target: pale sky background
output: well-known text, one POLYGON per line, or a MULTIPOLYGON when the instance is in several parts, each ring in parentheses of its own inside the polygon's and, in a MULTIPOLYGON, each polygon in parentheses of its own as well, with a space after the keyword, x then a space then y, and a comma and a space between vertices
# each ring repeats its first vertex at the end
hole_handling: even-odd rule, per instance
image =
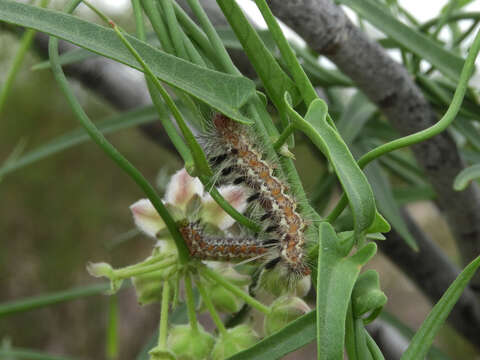
MULTIPOLYGON (((400 5, 411 13, 421 22, 427 21, 433 17, 438 16, 440 11, 444 5, 448 3, 448 0, 399 0, 400 5)), ((130 0, 92 0, 100 8, 105 10, 111 14, 124 12, 130 5, 130 0)), ((239 4, 260 28, 265 28, 266 26, 254 2, 250 0, 237 0, 239 4)), ((301 44, 305 43, 296 34, 280 23, 287 37, 301 44)), ((465 11, 480 11, 480 0, 475 0, 464 8, 465 11)), ((369 36, 374 36, 383 37, 383 35, 374 28, 369 26, 368 28, 369 36)), ((400 62, 400 55, 397 50, 389 51, 392 57, 400 62)), ((344 7, 346 12, 355 23, 356 21, 356 16, 350 9, 344 7)), ((333 66, 324 57, 320 57, 320 62, 327 67, 333 66)), ((459 22, 461 28, 466 29, 471 23, 468 21, 459 22)), ((448 29, 444 29, 438 37, 444 38, 449 35, 448 29)), ((474 82, 476 83, 480 81, 480 74, 476 74, 474 82)), ((480 66, 480 58, 475 62, 480 66)), ((468 38, 465 43, 469 43, 468 38)))
MULTIPOLYGON (((399 0, 400 4, 414 15, 421 21, 425 21, 438 14, 440 10, 448 1, 446 0, 399 0)), ((95 0, 94 3, 104 9, 108 9, 112 12, 123 12, 130 4, 130 0, 95 0)), ((250 0, 237 0, 240 5, 247 11, 253 19, 261 24, 262 22, 261 16, 257 9, 255 4, 250 0)), ((476 0, 465 7, 466 10, 471 11, 480 11, 480 0, 476 0)))

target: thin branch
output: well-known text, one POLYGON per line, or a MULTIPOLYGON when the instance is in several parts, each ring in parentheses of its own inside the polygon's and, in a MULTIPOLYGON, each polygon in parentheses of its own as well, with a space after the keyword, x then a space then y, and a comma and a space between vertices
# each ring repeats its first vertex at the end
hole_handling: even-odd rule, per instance
MULTIPOLYGON (((269 0, 269 4, 275 15, 305 39, 312 49, 326 56, 337 65, 339 69, 351 78, 356 84, 379 108, 401 134, 407 135, 424 129, 439 121, 437 116, 404 67, 390 58, 382 47, 370 39, 348 19, 342 9, 329 0, 313 0, 297 1, 269 0)), ((444 213, 457 241, 464 264, 468 263, 480 253, 480 193, 476 185, 472 185, 462 192, 457 192, 452 189, 453 179, 465 167, 452 138, 445 132, 435 137, 412 147, 413 152, 418 162, 424 169, 438 196, 438 204, 444 213)), ((471 281, 475 288, 480 288, 480 273, 471 281)))

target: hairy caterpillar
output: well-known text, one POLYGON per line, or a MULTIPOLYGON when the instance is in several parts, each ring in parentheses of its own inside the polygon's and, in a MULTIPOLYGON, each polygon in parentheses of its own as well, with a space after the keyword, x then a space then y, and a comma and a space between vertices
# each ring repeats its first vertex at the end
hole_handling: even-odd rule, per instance
POLYGON ((272 245, 266 242, 259 242, 255 237, 237 237, 212 235, 206 234, 202 225, 198 222, 186 222, 180 226, 180 231, 187 245, 191 256, 203 260, 240 260, 253 258, 264 255, 272 245))
POLYGON ((204 145, 211 165, 216 171, 219 177, 219 181, 237 185, 243 184, 250 189, 251 193, 248 199, 249 203, 257 202, 265 213, 258 219, 264 224, 263 232, 274 239, 269 241, 273 244, 277 241, 277 246, 273 246, 268 249, 270 258, 265 268, 272 268, 278 264, 284 266, 288 275, 299 277, 307 275, 311 272, 306 264, 306 256, 304 252, 305 242, 304 232, 307 225, 297 210, 297 204, 294 198, 288 194, 288 189, 284 182, 275 175, 275 167, 272 162, 264 158, 256 137, 251 130, 221 114, 216 114, 213 118, 213 125, 210 133, 204 136, 204 145))

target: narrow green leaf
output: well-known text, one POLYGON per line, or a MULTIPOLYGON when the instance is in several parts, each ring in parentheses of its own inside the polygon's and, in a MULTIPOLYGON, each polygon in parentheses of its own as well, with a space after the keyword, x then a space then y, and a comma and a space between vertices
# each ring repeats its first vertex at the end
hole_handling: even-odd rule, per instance
POLYGON ((366 97, 366 96, 358 90, 350 99, 336 124, 338 130, 346 144, 350 146, 354 141, 368 120, 373 116, 377 109, 366 97))
POLYGON ((477 164, 470 167, 464 169, 455 177, 453 188, 457 191, 461 191, 465 189, 469 184, 469 183, 475 179, 480 178, 480 164, 477 164))
POLYGON ((322 222, 319 227, 319 243, 317 289, 317 350, 319 359, 342 360, 345 337, 345 323, 350 299, 354 285, 360 272, 361 267, 376 254, 376 243, 370 243, 351 256, 346 257, 344 252, 338 246, 339 240, 332 226, 326 222, 322 222))
MULTIPOLYGON (((225 47, 239 50, 243 50, 242 44, 239 41, 231 27, 227 26, 216 27, 216 30, 225 47)), ((263 30, 255 29, 258 35, 266 47, 269 51, 274 52, 276 48, 275 42, 268 30, 263 30)))
POLYGON ((4 359, 27 360, 75 360, 71 357, 57 356, 53 355, 33 350, 20 348, 15 348, 4 350, 0 348, 0 358, 4 359))
POLYGON ((296 105, 300 100, 300 95, 296 86, 289 76, 283 70, 279 65, 271 53, 264 44, 255 30, 248 21, 239 6, 232 0, 219 0, 218 3, 222 11, 229 22, 237 37, 265 87, 267 93, 275 105, 277 109, 283 109, 283 95, 287 90, 293 98, 292 102, 296 105))
POLYGON ((438 331, 444 323, 450 312, 480 265, 480 257, 478 257, 465 267, 465 268, 450 286, 441 298, 433 308, 413 338, 409 346, 401 358, 403 360, 410 360, 423 359, 427 353, 438 331))
POLYGON ((357 237, 366 231, 374 221, 376 214, 376 209, 375 202, 372 190, 364 174, 360 169, 347 147, 338 133, 326 120, 327 114, 327 107, 324 101, 317 99, 311 103, 304 120, 291 108, 288 108, 291 115, 296 118, 296 127, 303 131, 310 139, 324 154, 328 159, 336 174, 346 194, 351 207, 354 219, 354 230, 357 237))
MULTIPOLYGON (((394 328, 398 331, 400 335, 404 336, 406 339, 410 340, 416 333, 410 328, 393 315, 387 311, 383 311, 380 315, 379 318, 394 328)), ((432 345, 428 353, 428 359, 431 360, 452 360, 438 348, 434 345, 432 345)))
POLYGON ((320 83, 325 86, 353 86, 352 81, 346 76, 342 73, 336 69, 327 69, 320 65, 317 58, 316 58, 306 49, 299 46, 292 42, 290 45, 292 46, 299 57, 303 59, 302 66, 313 82, 315 81, 320 83))
POLYGON ((425 185, 423 186, 407 186, 395 187, 393 190, 393 194, 395 199, 400 206, 415 202, 429 200, 434 200, 436 197, 436 193, 430 185, 425 185))
MULTIPOLYGON (((368 180, 372 187, 378 208, 382 214, 412 249, 416 251, 419 249, 415 239, 410 232, 402 216, 399 208, 395 201, 389 179, 377 162, 371 162, 364 170, 368 180)), ((360 143, 356 143, 355 146, 359 153, 366 153, 368 149, 367 147, 360 143)))
POLYGON ((227 359, 229 360, 273 360, 280 359, 287 354, 298 349, 315 340, 316 334, 315 317, 317 312, 313 311, 295 320, 279 331, 267 337, 248 349, 238 353, 227 359))
POLYGON ((460 116, 459 115, 453 124, 454 128, 460 132, 468 141, 473 148, 480 153, 480 133, 478 129, 474 126, 470 120, 464 117, 460 116))
POLYGON ((348 6, 362 17, 367 20, 381 31, 421 58, 429 62, 445 75, 455 80, 458 80, 464 61, 460 57, 438 45, 438 43, 401 22, 397 19, 389 12, 382 8, 378 3, 373 0, 339 0, 340 3, 348 6))
MULTIPOLYGON (((407 183, 413 185, 423 186, 427 184, 426 178, 424 172, 419 168, 414 159, 399 152, 393 152, 379 158, 379 162, 388 170, 388 172, 398 177, 407 183)), ((374 146, 378 146, 376 141, 374 144, 374 146)))
MULTIPOLYGON (((91 140, 88 134, 81 128, 79 128, 56 138, 47 143, 36 148, 28 152, 14 160, 6 163, 0 167, 0 178, 10 173, 43 159, 72 147, 91 140)), ((103 134, 108 134, 123 129, 151 122, 158 118, 155 109, 151 106, 149 106, 112 116, 96 124, 98 128, 103 134)))
MULTIPOLYGON (((77 48, 79 49, 74 49, 64 53, 59 56, 59 62, 62 66, 71 64, 83 61, 90 58, 97 56, 96 54, 90 51, 86 50, 82 48, 77 48)), ((50 68, 50 61, 46 60, 38 63, 32 66, 30 70, 35 71, 42 70, 50 68)))
MULTIPOLYGON (((242 76, 236 76, 222 73, 201 67, 163 52, 132 36, 126 35, 128 40, 138 52, 157 77, 168 84, 181 89, 187 93, 200 100, 233 119, 245 123, 251 123, 251 121, 242 115, 239 110, 255 92, 255 86, 252 81, 242 76)), ((66 40, 84 48, 142 71, 142 67, 135 58, 121 42, 113 30, 83 20, 73 16, 49 9, 43 9, 9 0, 1 0, 0 5, 0 20, 35 29, 66 40)))
POLYGON ((89 286, 74 288, 69 290, 47 294, 0 304, 0 318, 4 316, 12 315, 20 312, 24 312, 40 308, 57 304, 63 302, 74 300, 85 297, 97 295, 102 293, 110 288, 109 282, 102 284, 98 284, 89 286))

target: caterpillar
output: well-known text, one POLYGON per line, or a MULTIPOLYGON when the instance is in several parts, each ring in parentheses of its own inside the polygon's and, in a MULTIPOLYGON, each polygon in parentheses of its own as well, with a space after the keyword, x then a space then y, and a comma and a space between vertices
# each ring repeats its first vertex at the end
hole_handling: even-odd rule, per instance
POLYGON ((297 204, 294 198, 288 194, 288 188, 282 180, 275 175, 275 168, 273 161, 265 159, 259 144, 261 143, 250 129, 243 125, 234 121, 222 114, 216 113, 213 118, 212 128, 207 134, 203 136, 205 148, 209 162, 218 175, 218 182, 224 182, 238 185, 242 184, 251 190, 251 194, 247 201, 251 203, 258 203, 264 214, 258 218, 264 224, 263 233, 275 238, 279 245, 267 249, 271 254, 265 268, 272 268, 279 264, 285 267, 287 274, 296 277, 307 276, 311 272, 306 263, 306 256, 304 252, 305 242, 304 232, 307 225, 297 210, 297 204))
POLYGON ((255 237, 241 236, 240 237, 226 236, 210 235, 205 232, 201 223, 198 221, 196 222, 186 222, 179 227, 180 231, 189 250, 190 255, 195 258, 203 260, 241 260, 254 258, 266 254, 270 247, 275 245, 274 243, 264 242, 260 242, 255 237))

